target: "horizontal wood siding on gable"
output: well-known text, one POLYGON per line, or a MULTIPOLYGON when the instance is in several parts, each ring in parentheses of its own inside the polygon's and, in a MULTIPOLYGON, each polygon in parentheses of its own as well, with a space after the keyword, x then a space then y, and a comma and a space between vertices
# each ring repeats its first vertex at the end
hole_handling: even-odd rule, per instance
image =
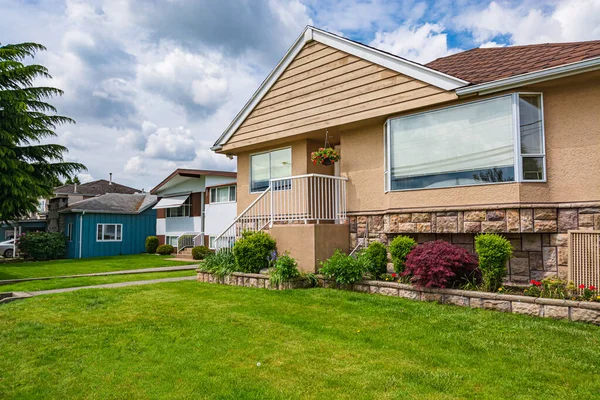
POLYGON ((455 93, 444 90, 324 45, 314 42, 307 44, 233 135, 224 147, 225 151, 288 137, 329 127, 402 112, 456 99, 455 93))

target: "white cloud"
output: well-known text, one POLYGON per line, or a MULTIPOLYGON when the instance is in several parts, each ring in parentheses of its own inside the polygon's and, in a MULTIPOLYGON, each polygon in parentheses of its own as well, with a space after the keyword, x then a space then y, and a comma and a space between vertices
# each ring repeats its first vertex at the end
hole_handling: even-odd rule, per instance
POLYGON ((144 152, 145 156, 162 159, 177 161, 190 161, 194 159, 196 154, 195 151, 196 145, 190 129, 179 127, 175 129, 165 128, 160 128, 150 135, 148 138, 144 152))
POLYGON ((513 5, 502 3, 492 2, 484 9, 473 9, 456 17, 455 21, 459 29, 466 29, 472 32, 476 41, 481 42, 487 42, 499 35, 510 35, 513 44, 531 44, 540 43, 591 40, 600 38, 600 0, 566 0, 559 3, 548 12, 549 4, 541 3, 533 3, 536 7, 530 7, 530 3, 513 5))
POLYGON ((506 45, 502 44, 493 41, 489 41, 484 43, 483 43, 478 47, 483 48, 488 48, 503 47, 506 45))
POLYGON ((199 110, 203 107, 207 109, 209 113, 227 100, 229 93, 228 79, 232 79, 234 75, 225 73, 230 69, 219 53, 211 52, 202 55, 190 53, 179 48, 175 48, 165 55, 163 59, 151 64, 139 65, 138 70, 138 78, 141 85, 151 91, 159 94, 169 100, 190 108, 195 108, 199 110))
POLYGON ((412 26, 404 25, 392 31, 386 32, 378 31, 370 45, 416 62, 421 63, 426 63, 440 57, 458 52, 458 49, 452 49, 448 47, 447 35, 444 31, 444 26, 437 24, 426 23, 420 26, 412 26))
POLYGON ((79 178, 81 183, 87 183, 95 180, 93 176, 91 174, 87 173, 80 173, 77 175, 79 178))
POLYGON ((141 156, 134 156, 129 159, 125 164, 124 169, 123 167, 124 172, 131 174, 144 174, 146 171, 145 163, 144 162, 140 157, 141 156))

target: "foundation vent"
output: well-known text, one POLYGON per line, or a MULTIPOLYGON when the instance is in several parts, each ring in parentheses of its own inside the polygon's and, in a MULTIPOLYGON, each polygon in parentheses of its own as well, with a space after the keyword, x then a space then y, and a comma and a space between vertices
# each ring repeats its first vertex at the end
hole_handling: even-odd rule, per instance
POLYGON ((587 287, 590 286, 600 287, 600 231, 569 231, 569 273, 568 279, 574 282, 576 286, 583 284, 587 287))

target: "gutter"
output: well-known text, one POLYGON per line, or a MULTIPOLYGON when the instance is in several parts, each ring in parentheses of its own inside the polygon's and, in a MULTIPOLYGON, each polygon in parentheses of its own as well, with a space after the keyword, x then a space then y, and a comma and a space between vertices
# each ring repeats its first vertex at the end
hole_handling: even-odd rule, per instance
POLYGON ((486 83, 456 89, 457 96, 463 96, 475 94, 484 95, 528 85, 578 74, 598 70, 600 69, 600 57, 589 59, 542 70, 519 75, 486 83))

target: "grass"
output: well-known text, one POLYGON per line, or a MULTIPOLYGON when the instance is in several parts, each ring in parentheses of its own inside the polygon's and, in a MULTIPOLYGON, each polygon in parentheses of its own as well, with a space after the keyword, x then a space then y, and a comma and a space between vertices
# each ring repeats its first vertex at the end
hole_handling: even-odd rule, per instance
POLYGON ((25 261, 0 263, 0 280, 17 279, 39 277, 46 277, 116 271, 123 270, 173 266, 193 264, 198 262, 171 261, 166 260, 175 256, 164 256, 144 254, 91 258, 81 259, 68 259, 39 262, 25 261))
POLYGON ((175 282, 118 289, 90 290, 44 296, 6 304, 0 310, 0 399, 70 398, 100 399, 326 399, 595 399, 600 395, 600 327, 589 325, 529 317, 327 289, 273 291, 189 282, 175 282))
POLYGON ((187 270, 185 271, 161 272, 154 272, 134 274, 116 275, 89 277, 69 278, 22 282, 18 283, 5 285, 0 285, 0 292, 9 292, 24 291, 26 292, 44 290, 86 286, 97 285, 112 283, 136 281, 187 276, 195 276, 196 270, 187 270))

